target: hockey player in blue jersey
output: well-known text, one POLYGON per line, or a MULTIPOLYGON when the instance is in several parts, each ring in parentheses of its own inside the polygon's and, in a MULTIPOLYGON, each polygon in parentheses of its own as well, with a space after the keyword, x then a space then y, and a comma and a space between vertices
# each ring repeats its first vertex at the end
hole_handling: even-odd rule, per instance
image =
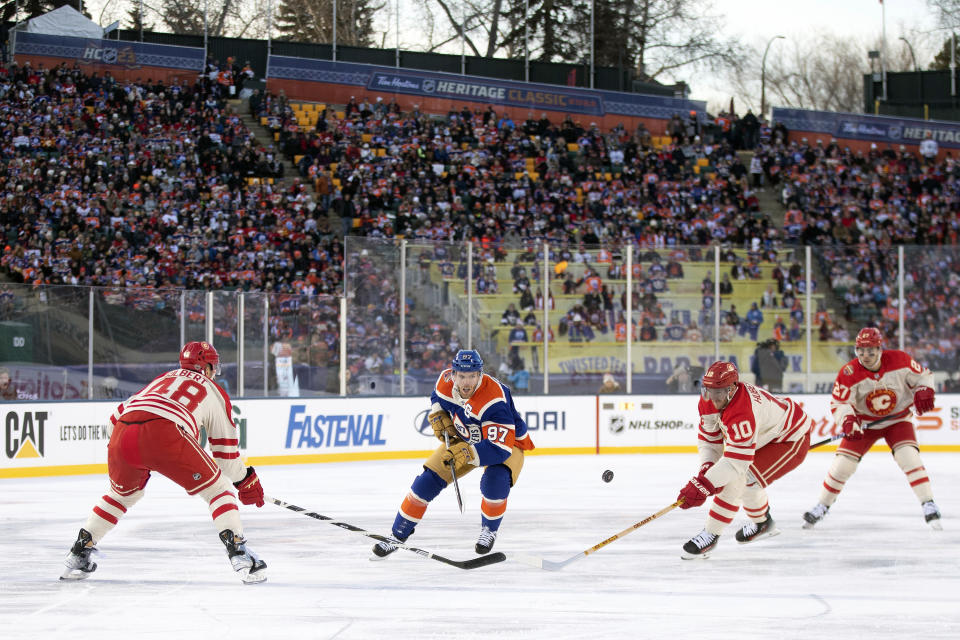
MULTIPOLYGON (((416 477, 397 514, 391 532, 397 540, 406 541, 423 517, 429 503, 452 481, 451 461, 459 478, 478 467, 485 467, 481 482, 481 532, 475 547, 477 553, 486 554, 492 549, 507 503, 508 493, 517 480, 523 465, 524 452, 535 448, 527 432, 527 426, 515 408, 510 389, 488 374, 483 373, 483 361, 476 350, 460 350, 453 359, 452 366, 441 373, 431 396, 432 407, 428 419, 438 440, 444 441, 444 433, 449 437, 450 445, 441 444, 425 462, 422 473, 416 477)), ((384 542, 374 545, 372 560, 382 559, 396 550, 397 546, 384 542)))

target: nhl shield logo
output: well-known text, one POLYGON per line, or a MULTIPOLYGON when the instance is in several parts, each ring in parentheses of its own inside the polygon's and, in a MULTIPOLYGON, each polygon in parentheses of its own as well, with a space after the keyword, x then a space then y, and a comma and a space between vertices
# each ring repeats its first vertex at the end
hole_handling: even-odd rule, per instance
POLYGON ((611 433, 619 433, 623 431, 625 427, 625 421, 623 416, 619 415, 615 415, 610 418, 610 422, 609 427, 611 433))

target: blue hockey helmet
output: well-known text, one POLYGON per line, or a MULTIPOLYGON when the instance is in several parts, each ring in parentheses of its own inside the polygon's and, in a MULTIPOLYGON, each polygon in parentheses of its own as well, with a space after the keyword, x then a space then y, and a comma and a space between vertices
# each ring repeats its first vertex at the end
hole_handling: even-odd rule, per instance
POLYGON ((483 362, 477 350, 459 350, 454 358, 452 362, 452 368, 454 371, 467 372, 478 372, 482 370, 483 366, 483 362))

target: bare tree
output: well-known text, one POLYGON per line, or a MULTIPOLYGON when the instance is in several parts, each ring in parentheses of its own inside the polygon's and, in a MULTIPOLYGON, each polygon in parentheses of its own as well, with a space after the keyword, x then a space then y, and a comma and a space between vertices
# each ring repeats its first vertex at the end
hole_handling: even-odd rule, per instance
POLYGON ((939 26, 949 30, 954 30, 960 27, 960 0, 927 0, 928 7, 934 12, 939 26))
POLYGON ((205 8, 205 0, 160 0, 158 8, 150 7, 157 14, 163 25, 173 33, 199 35, 204 33, 205 21, 208 35, 213 36, 246 37, 264 37, 268 28, 266 23, 268 0, 207 0, 205 8))
MULTIPOLYGON (((881 49, 880 39, 872 40, 851 38, 848 34, 821 32, 788 39, 771 48, 767 60, 765 77, 767 106, 780 106, 843 112, 861 112, 863 108, 863 75, 882 70, 878 60, 872 68, 866 52, 881 49)), ((743 67, 729 75, 728 81, 739 104, 759 112, 760 103, 763 45, 752 47, 752 51, 743 67)), ((914 66, 910 50, 906 43, 899 39, 887 41, 887 72, 913 71, 914 66)), ((906 29, 907 38, 916 45, 920 56, 929 50, 929 41, 915 31, 906 29)), ((922 57, 917 60, 917 66, 922 66, 922 57)))
MULTIPOLYGON (((284 39, 307 42, 333 42, 333 0, 281 0, 277 18, 277 27, 284 39)), ((337 0, 337 43, 342 45, 361 46, 371 46, 374 40, 373 19, 374 14, 386 6, 386 2, 375 3, 368 0, 337 0)))

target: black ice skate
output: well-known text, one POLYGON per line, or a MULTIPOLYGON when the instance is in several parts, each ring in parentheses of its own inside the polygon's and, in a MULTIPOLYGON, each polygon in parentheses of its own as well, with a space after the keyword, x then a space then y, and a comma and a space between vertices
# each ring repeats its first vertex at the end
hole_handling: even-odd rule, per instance
POLYGON ((704 559, 708 558, 710 553, 717 544, 719 536, 703 530, 683 545, 683 553, 680 558, 687 560, 700 558, 704 559))
POLYGON ((481 554, 486 554, 490 552, 496 540, 497 532, 491 530, 487 527, 483 526, 477 542, 475 548, 476 553, 481 554))
POLYGON ((940 521, 941 515, 937 506, 933 500, 930 500, 922 503, 922 505, 925 521, 935 530, 941 531, 943 527, 940 521))
POLYGON ((770 514, 768 509, 765 520, 759 524, 752 521, 747 522, 735 535, 735 539, 742 544, 750 543, 763 538, 778 535, 780 532, 770 514))
POLYGON ((93 543, 91 533, 81 527, 77 538, 65 560, 66 569, 59 578, 62 580, 81 580, 87 578, 97 568, 97 564, 91 561, 91 557, 92 553, 97 551, 93 543))
MULTIPOLYGON (((372 552, 371 561, 379 561, 384 559, 388 556, 395 552, 398 548, 396 545, 389 542, 381 541, 373 545, 372 552)), ((405 542, 406 538, 402 539, 396 538, 400 543, 405 542)))
POLYGON ((817 503, 813 508, 803 514, 804 524, 801 526, 805 529, 810 529, 821 520, 823 519, 828 512, 830 507, 821 503, 817 503))
POLYGON ((259 559, 255 553, 246 547, 246 541, 243 537, 235 535, 230 529, 220 531, 219 537, 226 547, 228 557, 234 570, 245 584, 253 584, 265 581, 267 578, 265 570, 267 566, 265 562, 259 559))

